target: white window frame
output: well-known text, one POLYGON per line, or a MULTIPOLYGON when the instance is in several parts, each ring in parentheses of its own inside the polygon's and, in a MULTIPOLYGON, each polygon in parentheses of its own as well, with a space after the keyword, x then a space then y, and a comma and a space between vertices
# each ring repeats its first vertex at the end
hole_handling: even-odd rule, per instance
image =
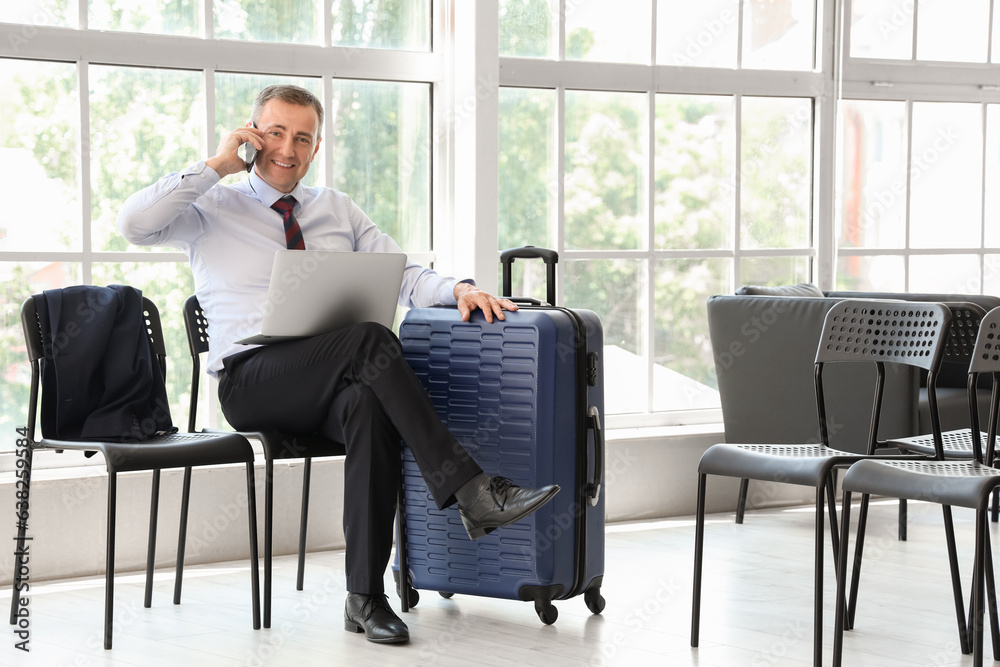
MULTIPOLYGON (((1000 104, 1000 64, 990 62, 994 55, 992 50, 995 12, 1000 11, 1000 0, 991 0, 987 57, 985 63, 920 61, 916 59, 920 4, 913 0, 906 5, 914 14, 910 60, 897 60, 849 57, 851 24, 845 21, 843 27, 843 78, 839 83, 841 100, 902 101, 906 106, 906 122, 908 137, 912 131, 913 104, 923 102, 955 102, 980 104, 982 108, 982 134, 986 136, 986 104, 1000 104)), ((981 291, 985 289, 986 274, 989 268, 985 256, 1000 253, 1000 247, 985 246, 986 210, 983 206, 980 228, 980 246, 970 248, 949 248, 942 250, 910 247, 909 175, 912 169, 912 151, 908 150, 904 173, 908 175, 904 245, 896 248, 844 248, 837 252, 842 257, 896 256, 904 259, 904 289, 908 291, 910 283, 910 258, 920 256, 974 255, 978 257, 981 291)), ((850 16, 850 0, 843 0, 845 15, 850 16)), ((983 171, 983 192, 987 185, 983 171)))
MULTIPOLYGON (((555 139, 555 162, 559 179, 554 245, 561 259, 646 259, 646 285, 652 284, 652 260, 678 258, 719 258, 731 260, 733 266, 731 290, 741 284, 739 273, 740 260, 749 257, 806 257, 811 263, 810 278, 822 288, 832 285, 835 265, 833 205, 836 145, 835 6, 833 2, 817 1, 816 61, 820 66, 811 71, 726 70, 651 64, 643 65, 566 61, 564 57, 566 0, 559 0, 559 54, 555 60, 504 57, 499 60, 501 86, 556 90, 555 139), (648 185, 653 173, 652 142, 656 94, 727 95, 739 99, 744 96, 810 98, 814 104, 812 219, 810 223, 810 246, 803 248, 747 250, 739 243, 739 174, 735 182, 734 247, 714 250, 686 250, 654 249, 651 223, 647 218, 649 237, 646 250, 612 251, 567 250, 564 245, 563 188, 564 97, 566 90, 584 90, 646 93, 648 100, 648 151, 650 163, 647 177, 648 216, 652 215, 653 188, 648 185)), ((721 409, 652 412, 652 359, 653 323, 648 319, 644 346, 648 392, 646 410, 636 414, 607 416, 609 428, 626 428, 714 424, 721 423, 721 409)), ((656 63, 656 2, 651 19, 651 44, 650 63, 656 63)), ((653 310, 653 296, 648 289, 645 298, 647 314, 653 310)), ((735 164, 740 165, 740 141, 735 142, 735 164)), ((734 126, 740 128, 739 103, 734 126)), ((497 31, 492 23, 481 29, 497 31)), ((561 289, 557 289, 557 301, 562 299, 561 289)))
MULTIPOLYGON (((205 101, 203 113, 205 143, 201 150, 206 158, 215 154, 215 72, 281 75, 321 79, 324 108, 333 108, 333 80, 338 79, 425 83, 431 85, 432 117, 431 163, 452 169, 453 159, 448 158, 454 133, 446 125, 451 115, 436 99, 441 91, 447 92, 445 54, 449 53, 448 40, 437 39, 446 25, 446 11, 453 0, 432 2, 432 51, 414 52, 331 46, 332 0, 322 0, 324 45, 307 45, 215 39, 212 34, 214 18, 212 0, 203 0, 202 9, 203 36, 195 37, 94 30, 88 28, 87 2, 79 0, 78 28, 37 25, 29 16, 24 24, 0 23, 0 58, 70 63, 76 65, 81 120, 78 157, 82 245, 79 251, 0 251, 1 262, 64 261, 81 265, 81 283, 91 284, 94 263, 119 262, 188 262, 184 252, 94 251, 91 239, 89 68, 90 64, 197 71, 204 77, 205 101)), ((437 241, 450 235, 452 208, 441 203, 449 194, 447 172, 432 172, 432 240, 437 241)), ((74 456, 72 465, 56 456, 35 456, 34 467, 38 469, 81 465, 74 456)), ((327 141, 322 156, 325 164, 326 186, 333 187, 334 142, 327 141)), ((0 472, 14 470, 14 434, 8 434, 11 445, 0 450, 0 472)), ((214 381, 202 390, 208 393, 210 404, 205 417, 213 427, 217 397, 214 381)), ((441 264, 436 251, 411 253, 410 257, 426 265, 441 264)), ((327 114, 323 134, 332 135, 333 119, 327 114)), ((83 465, 103 465, 103 461, 90 459, 83 465)), ((170 350, 172 356, 185 352, 170 350)))

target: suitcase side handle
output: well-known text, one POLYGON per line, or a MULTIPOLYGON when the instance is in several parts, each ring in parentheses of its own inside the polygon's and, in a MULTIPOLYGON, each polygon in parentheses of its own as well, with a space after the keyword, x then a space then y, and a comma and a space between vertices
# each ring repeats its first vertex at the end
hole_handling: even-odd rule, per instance
POLYGON ((596 506, 599 500, 601 487, 601 482, 603 478, 604 456, 604 444, 603 432, 601 427, 600 412, 596 406, 591 405, 588 410, 589 426, 594 432, 595 457, 594 462, 594 476, 593 481, 587 487, 588 502, 592 506, 596 506))
POLYGON ((528 259, 542 259, 546 265, 546 285, 547 301, 549 305, 555 306, 555 283, 556 279, 555 272, 558 261, 558 253, 554 250, 532 246, 525 246, 501 251, 500 260, 502 268, 502 295, 509 297, 512 291, 512 265, 515 258, 528 259))

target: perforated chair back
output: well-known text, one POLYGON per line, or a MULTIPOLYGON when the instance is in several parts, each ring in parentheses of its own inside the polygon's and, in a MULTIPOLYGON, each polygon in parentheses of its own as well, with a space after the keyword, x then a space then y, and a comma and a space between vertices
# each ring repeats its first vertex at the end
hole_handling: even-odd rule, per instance
POLYGON ((906 302, 879 302, 859 300, 848 300, 835 305, 827 314, 816 358, 817 363, 867 360, 877 362, 904 363, 931 371, 939 367, 943 354, 943 336, 952 321, 951 309, 943 304, 906 302))
POLYGON ((208 321, 196 296, 192 295, 185 300, 183 311, 186 332, 192 364, 192 374, 190 400, 188 415, 188 431, 193 432, 195 428, 200 377, 200 355, 209 351, 208 321))
POLYGON ((815 376, 817 406, 821 443, 829 446, 829 430, 823 388, 823 369, 826 364, 845 362, 875 362, 877 375, 867 452, 870 456, 875 453, 885 380, 885 363, 903 364, 927 370, 927 390, 936 455, 943 459, 943 449, 936 394, 936 377, 944 356, 944 341, 952 320, 952 310, 945 304, 851 299, 838 303, 827 313, 817 350, 815 376))
POLYGON ((944 349, 944 362, 949 362, 961 364, 967 369, 970 367, 981 323, 987 313, 983 307, 973 303, 947 303, 952 313, 952 319, 944 349))

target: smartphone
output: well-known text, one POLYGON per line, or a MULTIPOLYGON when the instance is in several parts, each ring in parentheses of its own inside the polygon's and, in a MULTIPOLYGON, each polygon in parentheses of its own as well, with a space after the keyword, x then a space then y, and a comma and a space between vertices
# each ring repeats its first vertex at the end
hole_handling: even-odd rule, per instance
MULTIPOLYGON (((257 150, 251 142, 247 142, 243 144, 244 154, 244 160, 246 163, 246 168, 247 172, 251 172, 256 156, 257 150)), ((254 123, 252 125, 255 129, 257 124, 254 123)))

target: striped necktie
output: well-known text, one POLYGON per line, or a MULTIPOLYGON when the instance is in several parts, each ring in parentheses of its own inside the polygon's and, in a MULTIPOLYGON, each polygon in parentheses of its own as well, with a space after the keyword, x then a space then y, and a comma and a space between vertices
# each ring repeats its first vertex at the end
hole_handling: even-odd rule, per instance
POLYGON ((286 247, 290 249, 304 250, 305 246, 301 230, 299 225, 293 214, 293 208, 296 200, 290 195, 286 195, 273 204, 272 208, 281 214, 285 231, 286 247))

